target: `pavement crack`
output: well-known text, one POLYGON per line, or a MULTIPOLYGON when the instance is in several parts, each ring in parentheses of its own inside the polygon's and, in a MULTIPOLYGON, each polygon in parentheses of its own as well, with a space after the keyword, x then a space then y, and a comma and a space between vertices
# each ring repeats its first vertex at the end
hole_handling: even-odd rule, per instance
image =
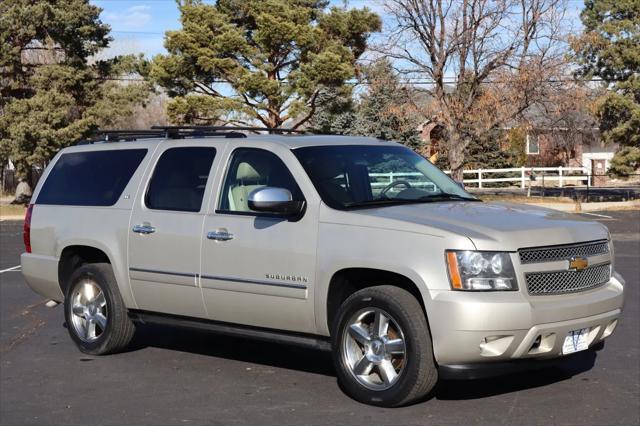
POLYGON ((37 318, 33 318, 26 328, 22 333, 15 337, 11 339, 9 343, 0 347, 0 353, 5 353, 13 349, 17 345, 30 337, 35 334, 38 329, 45 325, 46 322, 44 320, 37 318))
POLYGON ((13 318, 16 318, 20 316, 27 316, 33 313, 33 309, 47 303, 46 299, 26 306, 19 314, 14 315, 13 318))
POLYGON ((43 300, 26 306, 20 313, 13 315, 13 319, 20 317, 31 317, 29 322, 25 328, 23 328, 19 334, 11 339, 8 344, 0 346, 0 354, 5 353, 13 349, 17 345, 35 334, 38 329, 45 325, 45 321, 39 318, 35 317, 34 309, 45 304, 48 300, 43 300))

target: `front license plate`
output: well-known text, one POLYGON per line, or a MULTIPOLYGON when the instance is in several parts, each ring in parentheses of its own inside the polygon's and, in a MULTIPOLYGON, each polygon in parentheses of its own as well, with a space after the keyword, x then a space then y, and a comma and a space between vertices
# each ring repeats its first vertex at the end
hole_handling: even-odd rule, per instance
POLYGON ((584 329, 576 330, 569 332, 565 338, 562 350, 563 354, 568 354, 588 349, 588 344, 587 340, 589 329, 584 327, 584 329))

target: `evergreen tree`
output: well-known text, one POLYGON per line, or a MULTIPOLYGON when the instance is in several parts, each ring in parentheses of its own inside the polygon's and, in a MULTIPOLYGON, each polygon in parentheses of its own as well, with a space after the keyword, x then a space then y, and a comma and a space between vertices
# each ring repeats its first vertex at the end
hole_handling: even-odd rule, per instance
POLYGON ((307 127, 315 133, 324 134, 348 135, 352 133, 352 128, 356 118, 356 105, 353 98, 353 94, 350 87, 344 86, 339 88, 329 88, 319 96, 319 105, 314 115, 309 121, 307 127))
POLYGON ((360 9, 327 8, 329 2, 324 0, 219 0, 214 4, 206 4, 199 0, 181 0, 179 4, 182 26, 180 30, 167 32, 165 46, 170 54, 155 57, 151 76, 174 98, 170 111, 174 111, 173 118, 183 121, 213 122, 222 119, 226 121, 245 124, 256 122, 270 128, 279 127, 292 120, 294 129, 304 124, 314 115, 328 89, 342 87, 345 81, 356 76, 355 62, 365 50, 368 34, 380 30, 381 22, 377 15, 366 8, 360 9))
POLYGON ((411 89, 401 83, 388 60, 380 59, 363 69, 362 81, 366 84, 366 90, 355 103, 344 93, 335 95, 318 113, 309 127, 321 133, 329 133, 375 137, 386 140, 391 140, 402 143, 416 150, 421 144, 417 129, 421 121, 420 116, 412 106, 411 99, 411 89))
POLYGON ((385 59, 380 59, 368 67, 365 74, 368 89, 359 102, 355 121, 351 133, 397 141, 413 148, 418 148, 421 143, 417 129, 421 120, 411 102, 411 89, 401 83, 398 76, 394 71, 389 61, 385 59))
POLYGON ((582 71, 587 77, 594 76, 600 77, 607 83, 608 91, 595 105, 596 116, 599 121, 603 139, 607 142, 620 144, 621 148, 612 164, 611 171, 622 176, 627 175, 635 170, 633 165, 637 166, 637 159, 640 155, 640 2, 636 0, 586 0, 581 17, 585 30, 581 36, 573 40, 573 47, 583 67, 582 71))
POLYGON ((46 163, 62 148, 81 140, 101 126, 110 124, 148 97, 150 88, 147 84, 125 83, 112 79, 122 76, 131 76, 143 71, 139 57, 121 57, 106 61, 91 62, 91 57, 107 47, 111 39, 107 36, 110 28, 99 20, 100 9, 90 4, 88 0, 56 0, 42 1, 20 0, 1 0, 0 10, 0 160, 12 159, 19 178, 29 181, 33 165, 46 163))

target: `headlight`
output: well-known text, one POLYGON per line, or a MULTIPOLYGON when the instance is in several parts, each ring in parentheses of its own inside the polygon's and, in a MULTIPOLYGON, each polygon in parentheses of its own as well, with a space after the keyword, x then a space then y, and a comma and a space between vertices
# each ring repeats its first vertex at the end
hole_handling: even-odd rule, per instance
POLYGON ((517 290, 515 273, 509 253, 499 252, 461 251, 446 251, 446 257, 451 287, 456 290, 486 291, 489 290, 517 290))

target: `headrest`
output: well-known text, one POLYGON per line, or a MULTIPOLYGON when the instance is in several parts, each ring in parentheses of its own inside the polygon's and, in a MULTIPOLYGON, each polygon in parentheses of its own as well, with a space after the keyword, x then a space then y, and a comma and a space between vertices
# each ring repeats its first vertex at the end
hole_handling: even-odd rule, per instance
POLYGON ((236 175, 236 180, 241 181, 255 181, 267 179, 269 177, 271 168, 271 162, 267 158, 257 156, 252 158, 246 158, 241 162, 239 163, 236 175))

